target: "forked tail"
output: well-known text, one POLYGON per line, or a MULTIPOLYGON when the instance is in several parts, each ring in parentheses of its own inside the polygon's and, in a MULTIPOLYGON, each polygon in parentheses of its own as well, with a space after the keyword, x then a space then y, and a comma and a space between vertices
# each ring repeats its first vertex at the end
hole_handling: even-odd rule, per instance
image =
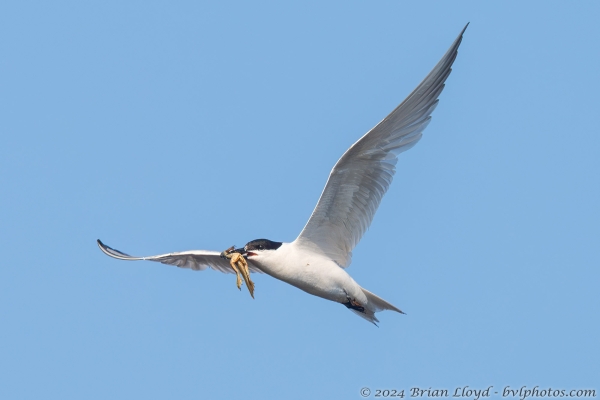
POLYGON ((375 313, 386 310, 390 310, 395 311, 402 314, 406 314, 404 312, 378 296, 361 287, 361 289, 367 298, 368 302, 363 311, 360 311, 353 309, 350 310, 352 311, 361 317, 371 322, 377 326, 378 319, 376 318, 375 313))

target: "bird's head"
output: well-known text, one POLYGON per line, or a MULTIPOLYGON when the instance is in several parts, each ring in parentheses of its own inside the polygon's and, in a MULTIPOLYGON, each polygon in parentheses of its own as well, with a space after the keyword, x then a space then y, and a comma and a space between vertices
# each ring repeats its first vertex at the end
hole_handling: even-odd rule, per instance
POLYGON ((272 252, 278 249, 282 244, 281 242, 277 242, 266 239, 257 239, 247 243, 241 250, 243 250, 242 254, 248 258, 253 258, 263 256, 272 252))
POLYGON ((248 259, 258 259, 266 255, 271 254, 281 246, 283 242, 277 242, 266 239, 257 239, 247 243, 244 247, 235 249, 237 248, 232 247, 228 249, 221 253, 221 257, 228 258, 227 255, 233 253, 239 253, 243 256, 248 259))

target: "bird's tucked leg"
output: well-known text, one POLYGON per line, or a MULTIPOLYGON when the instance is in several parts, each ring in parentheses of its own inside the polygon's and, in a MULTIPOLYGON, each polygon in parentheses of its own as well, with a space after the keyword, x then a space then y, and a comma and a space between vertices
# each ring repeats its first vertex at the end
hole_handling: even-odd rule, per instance
POLYGON ((358 302, 354 299, 350 298, 351 297, 347 296, 347 302, 343 303, 341 303, 347 307, 347 308, 355 310, 360 312, 364 312, 365 310, 364 306, 363 306, 358 302))

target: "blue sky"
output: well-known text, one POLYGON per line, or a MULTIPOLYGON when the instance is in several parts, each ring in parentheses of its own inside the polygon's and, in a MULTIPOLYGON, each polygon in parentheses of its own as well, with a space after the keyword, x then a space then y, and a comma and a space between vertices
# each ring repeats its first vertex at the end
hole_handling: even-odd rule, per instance
POLYGON ((598 136, 600 8, 596 2, 408 2, 404 1, 260 2, 50 2, 5 2, 0 13, 0 244, 4 258, 0 272, 0 398, 43 399, 360 398, 359 389, 471 388, 537 386, 563 389, 600 388, 599 306, 600 258, 600 140, 598 136), (311 296, 267 276, 255 276, 256 300, 235 287, 235 277, 211 271, 194 272, 154 263, 125 263, 105 257, 96 247, 95 239, 137 256, 193 249, 222 249, 261 237, 291 242, 302 229, 336 160, 356 140, 394 108, 432 68, 467 22, 471 22, 433 119, 418 145, 400 156, 396 177, 348 270, 357 282, 407 312, 406 316, 384 311, 377 329, 339 305, 311 296))

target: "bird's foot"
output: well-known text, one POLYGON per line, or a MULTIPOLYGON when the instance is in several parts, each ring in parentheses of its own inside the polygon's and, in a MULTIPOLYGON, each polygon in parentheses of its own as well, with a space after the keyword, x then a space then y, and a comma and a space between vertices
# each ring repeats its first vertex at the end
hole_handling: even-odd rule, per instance
POLYGON ((365 310, 364 306, 363 306, 358 302, 354 299, 353 299, 348 296, 347 297, 348 302, 343 303, 341 303, 347 307, 347 308, 355 310, 360 312, 364 312, 365 310))

